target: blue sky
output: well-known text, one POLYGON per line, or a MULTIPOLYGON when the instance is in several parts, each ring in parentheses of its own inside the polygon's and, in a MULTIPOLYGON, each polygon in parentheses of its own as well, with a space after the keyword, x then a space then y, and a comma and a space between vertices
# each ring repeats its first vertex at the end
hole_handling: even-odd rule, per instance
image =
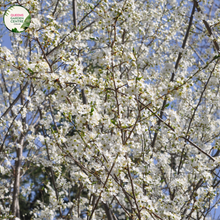
POLYGON ((3 22, 3 18, 1 16, 0 21, 0 27, 3 27, 3 31, 4 35, 3 36, 0 40, 1 40, 1 45, 4 46, 5 46, 9 49, 11 49, 11 44, 10 40, 9 31, 5 26, 3 22))

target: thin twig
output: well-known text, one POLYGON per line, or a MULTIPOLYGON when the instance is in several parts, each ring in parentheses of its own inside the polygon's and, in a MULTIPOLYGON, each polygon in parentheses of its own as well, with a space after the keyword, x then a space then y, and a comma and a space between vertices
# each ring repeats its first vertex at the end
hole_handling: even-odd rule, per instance
MULTIPOLYGON (((116 160, 118 156, 119 155, 117 155, 111 168, 109 172, 108 173, 106 180, 103 186, 104 189, 108 181, 108 179, 110 175, 115 164, 116 160)), ((96 208, 101 197, 101 195, 103 191, 104 190, 102 190, 99 195, 99 197, 96 202, 95 206, 94 206, 89 219, 90 220, 92 219, 92 216, 96 208)))

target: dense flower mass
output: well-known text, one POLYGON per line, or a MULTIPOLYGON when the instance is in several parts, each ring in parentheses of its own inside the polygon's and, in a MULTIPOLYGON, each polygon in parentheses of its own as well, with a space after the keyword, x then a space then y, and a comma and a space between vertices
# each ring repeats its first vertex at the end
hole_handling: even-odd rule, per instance
MULTIPOLYGON (((219 207, 220 123, 219 110, 220 104, 219 27, 219 6, 212 1, 162 0, 157 1, 147 0, 63 0, 19 0, 18 3, 30 11, 32 19, 29 27, 24 33, 10 33, 11 48, 0 45, 1 88, 0 97, 0 219, 27 219, 42 220, 63 219, 114 220, 118 219, 129 220, 161 219, 166 220, 207 219, 213 209, 219 207)), ((11 6, 12 2, 1 0, 0 5, 6 9, 11 6)))

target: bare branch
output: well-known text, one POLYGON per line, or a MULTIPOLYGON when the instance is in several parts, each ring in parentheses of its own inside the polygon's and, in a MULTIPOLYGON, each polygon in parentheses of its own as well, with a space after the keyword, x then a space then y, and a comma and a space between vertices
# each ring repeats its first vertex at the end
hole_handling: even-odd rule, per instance
POLYGON ((17 102, 20 98, 23 92, 24 92, 28 85, 28 83, 27 81, 23 88, 12 103, 9 107, 2 115, 0 118, 1 121, 2 117, 5 117, 12 108, 17 102))
MULTIPOLYGON (((207 21, 205 20, 203 20, 203 22, 208 32, 209 37, 213 36, 211 37, 213 37, 213 41, 215 48, 217 51, 218 53, 219 51, 219 46, 216 39, 215 40, 213 33, 212 35, 212 31, 207 21)), ((199 5, 197 0, 193 0, 198 12, 202 12, 199 5)))

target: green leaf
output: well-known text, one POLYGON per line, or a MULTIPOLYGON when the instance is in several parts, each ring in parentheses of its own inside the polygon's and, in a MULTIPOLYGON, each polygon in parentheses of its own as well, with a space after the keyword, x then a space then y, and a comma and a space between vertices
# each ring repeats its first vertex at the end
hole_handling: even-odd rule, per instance
POLYGON ((220 56, 220 55, 215 55, 213 59, 214 60, 219 58, 220 56))
POLYGON ((13 27, 12 32, 17 33, 18 33, 20 32, 16 29, 18 28, 14 28, 13 27))
POLYGON ((92 116, 94 111, 94 109, 95 108, 91 107, 90 115, 92 116))
POLYGON ((165 108, 169 106, 169 103, 165 105, 165 108))
MULTIPOLYGON (((70 120, 72 118, 72 114, 69 112, 68 116, 70 120)), ((64 116, 65 116, 65 115, 64 114, 64 116)))
POLYGON ((31 21, 31 17, 32 16, 28 15, 21 27, 21 28, 25 29, 29 27, 31 21))
POLYGON ((144 77, 136 77, 136 79, 137 81, 142 79, 144 77))
POLYGON ((29 68, 28 69, 32 76, 34 73, 30 68, 29 68))
POLYGON ((92 38, 94 37, 90 37, 90 40, 98 41, 100 39, 98 37, 92 38))
POLYGON ((111 119, 111 121, 115 126, 116 120, 115 119, 111 119))

